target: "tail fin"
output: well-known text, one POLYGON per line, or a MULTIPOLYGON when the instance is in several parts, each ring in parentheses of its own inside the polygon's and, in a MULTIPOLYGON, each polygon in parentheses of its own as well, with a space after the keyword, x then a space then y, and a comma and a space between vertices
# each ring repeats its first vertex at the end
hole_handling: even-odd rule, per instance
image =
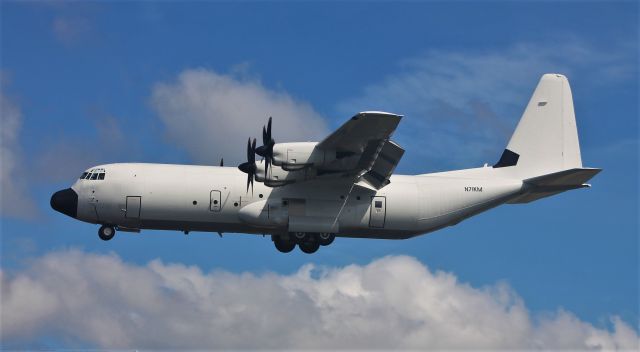
POLYGON ((494 168, 513 166, 513 173, 519 177, 528 178, 569 169, 582 168, 582 163, 578 138, 571 90, 567 78, 559 74, 544 74, 540 80, 512 137, 502 156, 494 168))

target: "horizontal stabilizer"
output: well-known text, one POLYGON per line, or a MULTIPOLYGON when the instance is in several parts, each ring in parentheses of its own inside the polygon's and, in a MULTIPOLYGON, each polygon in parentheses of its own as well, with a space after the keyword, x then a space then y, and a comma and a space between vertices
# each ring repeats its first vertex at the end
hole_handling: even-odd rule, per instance
POLYGON ((523 182, 525 189, 524 194, 508 202, 512 204, 519 203, 526 203, 560 193, 568 190, 591 187, 586 182, 599 173, 603 169, 595 168, 576 168, 526 179, 523 182))

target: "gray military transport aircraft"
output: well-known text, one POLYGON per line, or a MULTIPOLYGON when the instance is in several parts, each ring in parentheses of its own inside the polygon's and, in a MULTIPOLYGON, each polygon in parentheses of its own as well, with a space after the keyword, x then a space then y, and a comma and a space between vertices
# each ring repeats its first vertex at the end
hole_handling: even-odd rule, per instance
POLYGON ((290 253, 297 245, 304 253, 312 253, 333 242, 336 236, 387 239, 405 239, 457 224, 467 218, 502 204, 526 203, 569 190, 590 187, 586 182, 602 169, 582 167, 572 96, 568 80, 561 74, 544 74, 540 80, 506 148, 495 165, 469 169, 416 175, 392 175, 405 150, 390 139, 402 116, 390 113, 371 111, 358 113, 321 142, 275 143, 271 133, 271 118, 262 132, 263 145, 256 148, 256 140, 248 140, 247 161, 236 167, 209 166, 127 163, 108 164, 88 168, 70 188, 56 192, 51 199, 52 208, 78 220, 99 225, 98 236, 105 241, 113 238, 116 231, 139 232, 143 229, 194 231, 269 234, 277 250, 290 253), (256 154, 263 158, 256 162, 256 154))

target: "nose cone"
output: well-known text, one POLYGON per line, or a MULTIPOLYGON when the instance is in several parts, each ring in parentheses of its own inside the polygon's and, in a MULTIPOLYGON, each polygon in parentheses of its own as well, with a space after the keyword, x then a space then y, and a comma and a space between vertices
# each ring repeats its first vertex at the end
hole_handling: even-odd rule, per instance
POLYGON ((78 202, 78 195, 73 189, 69 188, 57 192, 52 195, 50 203, 52 208, 57 211, 67 215, 71 217, 76 218, 77 214, 78 202))

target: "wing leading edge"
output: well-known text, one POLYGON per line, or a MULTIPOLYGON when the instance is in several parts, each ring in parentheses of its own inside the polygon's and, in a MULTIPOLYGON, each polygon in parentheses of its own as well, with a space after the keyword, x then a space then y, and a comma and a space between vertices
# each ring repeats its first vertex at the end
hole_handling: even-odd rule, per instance
POLYGON ((335 150, 339 152, 363 153, 369 142, 376 140, 388 140, 400 122, 402 115, 397 115, 391 113, 372 111, 358 113, 318 144, 316 148, 327 150, 335 150))

